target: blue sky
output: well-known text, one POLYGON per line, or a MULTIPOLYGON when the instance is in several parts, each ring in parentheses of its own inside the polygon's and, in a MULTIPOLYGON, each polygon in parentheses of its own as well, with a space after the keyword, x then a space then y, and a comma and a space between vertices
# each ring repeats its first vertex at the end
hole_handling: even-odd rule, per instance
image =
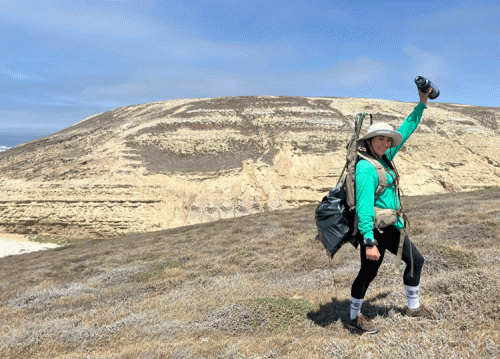
POLYGON ((404 101, 418 101, 414 79, 418 75, 428 76, 441 90, 440 102, 499 107, 500 79, 498 68, 500 56, 500 3, 496 1, 423 1, 418 2, 374 1, 258 1, 219 0, 149 1, 88 1, 0 0, 0 132, 38 131, 43 134, 58 131, 97 113, 123 106, 174 99, 229 96, 268 95, 359 97, 404 101))

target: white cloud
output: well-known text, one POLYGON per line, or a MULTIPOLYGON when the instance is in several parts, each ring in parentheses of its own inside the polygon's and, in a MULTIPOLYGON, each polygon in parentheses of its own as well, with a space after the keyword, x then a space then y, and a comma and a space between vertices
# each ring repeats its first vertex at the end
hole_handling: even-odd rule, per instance
MULTIPOLYGON (((500 7, 498 3, 494 4, 488 4, 485 2, 479 3, 472 1, 467 1, 455 7, 440 10, 422 20, 420 24, 422 30, 426 29, 433 32, 438 36, 441 31, 454 30, 458 30, 457 33, 464 37, 474 33, 484 34, 485 25, 491 26, 496 22, 492 21, 500 16, 500 7)), ((494 27, 498 29, 499 25, 498 22, 494 27)), ((494 36, 499 34, 490 34, 494 36)))
POLYGON ((449 78, 451 75, 453 67, 453 62, 447 59, 444 55, 433 52, 427 51, 416 46, 407 44, 403 50, 404 54, 409 57, 410 61, 408 67, 410 72, 414 74, 432 78, 435 82, 437 78, 444 80, 449 78))
POLYGON ((8 131, 10 130, 15 131, 21 129, 25 129, 29 127, 39 129, 45 129, 49 131, 58 129, 57 122, 61 123, 62 116, 59 114, 41 114, 34 109, 32 110, 12 110, 0 109, 0 128, 4 131, 8 131))
POLYGON ((48 106, 54 108, 61 108, 66 107, 70 108, 79 107, 84 107, 113 108, 125 106, 128 103, 113 99, 108 99, 101 97, 93 97, 89 98, 84 96, 80 96, 77 94, 73 96, 52 94, 48 93, 43 96, 43 98, 35 97, 9 96, 5 97, 13 104, 33 106, 48 106))
POLYGON ((291 44, 281 43, 256 44, 248 42, 234 42, 214 41, 207 38, 195 28, 191 30, 173 26, 167 22, 161 22, 152 17, 143 16, 139 13, 129 15, 110 11, 104 8, 100 11, 69 8, 63 8, 61 2, 49 1, 21 1, 9 3, 0 2, 0 19, 4 18, 22 25, 26 28, 37 33, 33 37, 59 49, 72 49, 77 52, 118 55, 123 57, 140 59, 146 64, 168 66, 168 61, 188 61, 214 59, 225 61, 256 63, 268 61, 271 57, 291 52, 291 44))
POLYGON ((0 74, 11 77, 15 80, 20 81, 37 81, 42 82, 46 80, 40 76, 32 74, 30 74, 26 72, 19 72, 3 66, 0 66, 0 74))
POLYGON ((206 69, 195 66, 182 66, 182 74, 178 73, 178 69, 174 67, 155 73, 149 72, 143 73, 133 81, 115 85, 97 86, 85 90, 81 95, 99 98, 122 99, 143 99, 144 102, 161 100, 171 98, 231 96, 248 95, 310 95, 328 89, 336 92, 346 88, 361 88, 367 85, 386 81, 388 73, 393 69, 389 63, 367 57, 361 57, 351 61, 344 61, 329 68, 315 71, 287 72, 281 72, 265 67, 260 68, 258 73, 253 71, 251 66, 243 68, 237 73, 222 67, 206 69))
POLYGON ((377 61, 366 56, 364 56, 352 61, 344 61, 338 64, 330 73, 329 78, 334 81, 340 86, 357 87, 373 82, 377 80, 382 80, 389 70, 386 64, 380 61, 377 61))
MULTIPOLYGON (((311 71, 299 72, 291 75, 287 75, 282 83, 284 88, 294 89, 301 95, 308 95, 314 93, 332 93, 344 93, 344 90, 348 90, 359 89, 376 84, 379 86, 387 83, 387 78, 390 72, 394 70, 394 65, 386 61, 376 59, 366 56, 362 56, 355 59, 342 61, 338 62, 329 68, 320 69, 311 71)), ((272 81, 279 82, 280 78, 276 78, 272 81)))
POLYGON ((105 36, 124 39, 136 38, 145 36, 149 30, 147 25, 128 16, 122 14, 100 11, 88 11, 63 9, 56 1, 25 1, 10 1, 0 2, 0 17, 6 18, 14 22, 28 27, 38 29, 43 28, 66 32, 73 31, 93 35, 105 36))
POLYGON ((424 48, 430 46, 436 51, 445 52, 462 62, 476 61, 486 57, 491 58, 500 56, 498 44, 500 40, 500 7, 499 3, 484 1, 480 2, 466 1, 457 6, 437 10, 424 17, 419 18, 413 22, 413 31, 408 41, 424 48))

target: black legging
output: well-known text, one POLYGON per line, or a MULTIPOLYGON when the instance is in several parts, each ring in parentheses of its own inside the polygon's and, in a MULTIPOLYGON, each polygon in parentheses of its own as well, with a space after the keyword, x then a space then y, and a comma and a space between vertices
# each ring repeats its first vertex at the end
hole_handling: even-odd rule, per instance
MULTIPOLYGON (((392 225, 384 228, 382 233, 375 229, 374 236, 378 243, 377 247, 380 253, 380 258, 376 261, 370 260, 366 258, 366 245, 360 244, 361 267, 357 277, 353 283, 351 291, 351 296, 358 299, 363 299, 367 290, 369 285, 376 276, 379 268, 383 260, 386 249, 396 255, 398 248, 400 233, 398 229, 392 225)), ((405 236, 402 254, 402 260, 407 264, 404 272, 403 279, 404 284, 410 286, 419 286, 421 270, 424 263, 424 258, 413 244, 409 240, 408 236, 405 236), (411 268, 410 245, 413 258, 413 276, 411 276, 411 268)), ((358 232, 358 237, 362 244, 362 237, 358 232)))

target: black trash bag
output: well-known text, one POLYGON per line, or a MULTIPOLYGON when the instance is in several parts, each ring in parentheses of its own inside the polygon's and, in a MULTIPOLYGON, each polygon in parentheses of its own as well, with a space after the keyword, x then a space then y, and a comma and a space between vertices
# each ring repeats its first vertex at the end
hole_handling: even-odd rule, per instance
POLYGON ((321 241, 330 254, 331 259, 345 242, 351 242, 357 248, 358 243, 352 236, 354 228, 354 212, 349 210, 346 201, 347 196, 344 188, 339 184, 329 192, 329 195, 324 197, 321 203, 315 210, 315 218, 318 230, 318 234, 316 238, 321 241))

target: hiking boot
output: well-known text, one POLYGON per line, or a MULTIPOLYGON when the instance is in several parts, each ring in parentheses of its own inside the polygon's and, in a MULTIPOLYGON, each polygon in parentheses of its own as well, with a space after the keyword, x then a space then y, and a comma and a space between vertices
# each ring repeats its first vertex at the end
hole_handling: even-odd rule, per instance
POLYGON ((430 309, 426 308, 424 305, 420 305, 420 307, 416 309, 410 309, 406 307, 403 313, 407 316, 412 317, 419 317, 434 320, 440 319, 439 318, 435 312, 430 309))
POLYGON ((360 314, 359 314, 356 319, 353 319, 349 321, 348 326, 350 329, 355 329, 360 331, 364 333, 373 334, 379 332, 379 328, 372 323, 370 322, 368 318, 360 314))

